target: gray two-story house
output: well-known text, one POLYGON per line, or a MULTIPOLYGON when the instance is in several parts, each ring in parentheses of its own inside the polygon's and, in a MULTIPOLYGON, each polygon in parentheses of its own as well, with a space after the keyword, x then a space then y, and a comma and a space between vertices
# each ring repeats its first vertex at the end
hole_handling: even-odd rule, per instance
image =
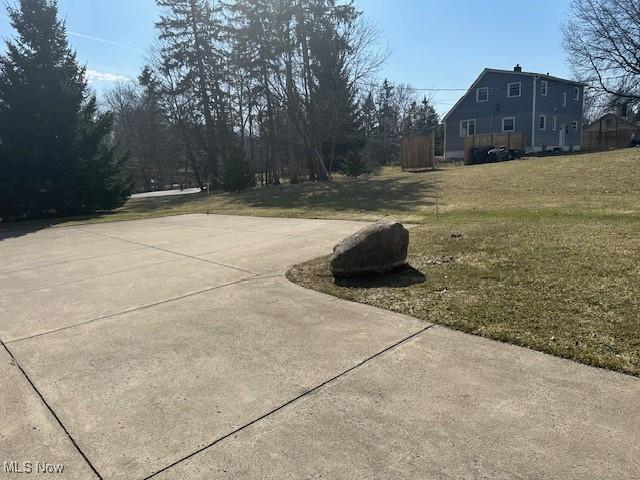
POLYGON ((444 117, 445 135, 445 157, 450 158, 464 158, 464 137, 472 135, 513 132, 523 132, 524 148, 526 152, 538 152, 556 149, 578 151, 581 145, 584 84, 543 74, 522 71, 518 64, 513 70, 485 69, 465 94, 444 117))

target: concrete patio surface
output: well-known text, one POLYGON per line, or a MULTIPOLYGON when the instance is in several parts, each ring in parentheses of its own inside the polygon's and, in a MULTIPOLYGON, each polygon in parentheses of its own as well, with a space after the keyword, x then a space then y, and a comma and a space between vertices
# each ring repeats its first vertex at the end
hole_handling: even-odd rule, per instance
POLYGON ((0 478, 16 478, 1 462, 16 466, 28 461, 64 465, 64 474, 33 474, 24 478, 182 479, 337 478, 511 479, 515 478, 640 479, 640 380, 434 326, 409 317, 329 297, 291 284, 283 276, 289 265, 328 253, 338 240, 364 226, 360 222, 193 215, 125 222, 0 234, 0 394, 0 478))

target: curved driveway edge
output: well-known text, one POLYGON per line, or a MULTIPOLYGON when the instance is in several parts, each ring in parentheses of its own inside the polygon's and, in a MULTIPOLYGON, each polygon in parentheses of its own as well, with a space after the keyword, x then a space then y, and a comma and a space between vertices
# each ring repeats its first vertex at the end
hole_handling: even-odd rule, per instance
POLYGON ((363 226, 358 222, 194 215, 46 230, 0 241, 0 256, 11 259, 0 267, 0 338, 34 384, 30 387, 16 365, 4 360, 0 400, 6 419, 22 419, 0 425, 0 450, 19 462, 37 457, 74 466, 59 478, 91 478, 81 451, 104 479, 318 478, 640 478, 640 380, 431 325, 412 318, 334 298, 290 284, 283 275, 289 265, 331 252, 332 244, 363 226), (52 409, 48 413, 35 389, 52 409), (34 430, 47 433, 35 438, 34 430))

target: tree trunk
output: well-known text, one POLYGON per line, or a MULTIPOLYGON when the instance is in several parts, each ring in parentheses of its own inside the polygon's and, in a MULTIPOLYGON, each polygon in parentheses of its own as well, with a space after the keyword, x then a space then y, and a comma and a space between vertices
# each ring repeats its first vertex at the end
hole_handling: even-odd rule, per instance
POLYGON ((219 179, 216 146, 216 137, 215 126, 212 114, 211 102, 207 88, 207 76, 203 58, 204 54, 201 37, 198 30, 197 19, 200 13, 195 0, 190 0, 191 12, 191 27, 196 49, 199 94, 203 109, 207 140, 206 145, 206 149, 208 164, 208 177, 214 180, 214 186, 217 185, 219 179))
MULTIPOLYGON (((315 110, 311 101, 314 89, 312 73, 310 64, 309 49, 308 42, 305 34, 301 35, 301 43, 303 63, 303 75, 306 93, 307 97, 305 102, 307 110, 308 124, 306 129, 309 140, 308 142, 311 147, 311 152, 313 172, 309 172, 313 180, 328 180, 326 165, 318 148, 319 141, 317 137, 318 123, 315 110)), ((305 28, 305 21, 303 7, 299 6, 299 21, 304 31, 305 28)))
POLYGON ((329 164, 328 171, 330 177, 331 175, 333 170, 333 166, 335 157, 336 143, 336 138, 334 135, 332 138, 331 151, 329 164))
POLYGON ((294 140, 295 104, 293 87, 292 52, 290 34, 290 30, 288 27, 287 32, 287 50, 286 73, 287 110, 287 135, 289 172, 290 183, 299 183, 298 162, 295 151, 294 140))

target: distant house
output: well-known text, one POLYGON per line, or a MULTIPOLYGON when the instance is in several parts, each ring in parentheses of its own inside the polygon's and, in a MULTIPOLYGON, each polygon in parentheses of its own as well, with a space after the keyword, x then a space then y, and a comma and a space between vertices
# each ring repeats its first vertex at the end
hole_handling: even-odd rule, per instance
POLYGON ((524 148, 526 152, 537 152, 556 149, 566 150, 580 150, 581 144, 584 84, 539 73, 524 72, 518 64, 513 70, 485 69, 479 76, 464 95, 444 117, 445 133, 445 156, 449 158, 462 158, 464 154, 464 137, 482 134, 516 132, 522 132, 524 139, 524 148))
POLYGON ((640 143, 640 124, 631 118, 625 118, 615 114, 609 113, 604 115, 599 119, 585 126, 583 136, 583 145, 586 149, 593 150, 602 150, 624 148, 640 143))
POLYGON ((585 126, 583 130, 590 132, 607 132, 624 130, 627 131, 636 131, 636 133, 640 134, 640 123, 627 118, 622 117, 612 113, 609 113, 604 115, 599 119, 585 126))

